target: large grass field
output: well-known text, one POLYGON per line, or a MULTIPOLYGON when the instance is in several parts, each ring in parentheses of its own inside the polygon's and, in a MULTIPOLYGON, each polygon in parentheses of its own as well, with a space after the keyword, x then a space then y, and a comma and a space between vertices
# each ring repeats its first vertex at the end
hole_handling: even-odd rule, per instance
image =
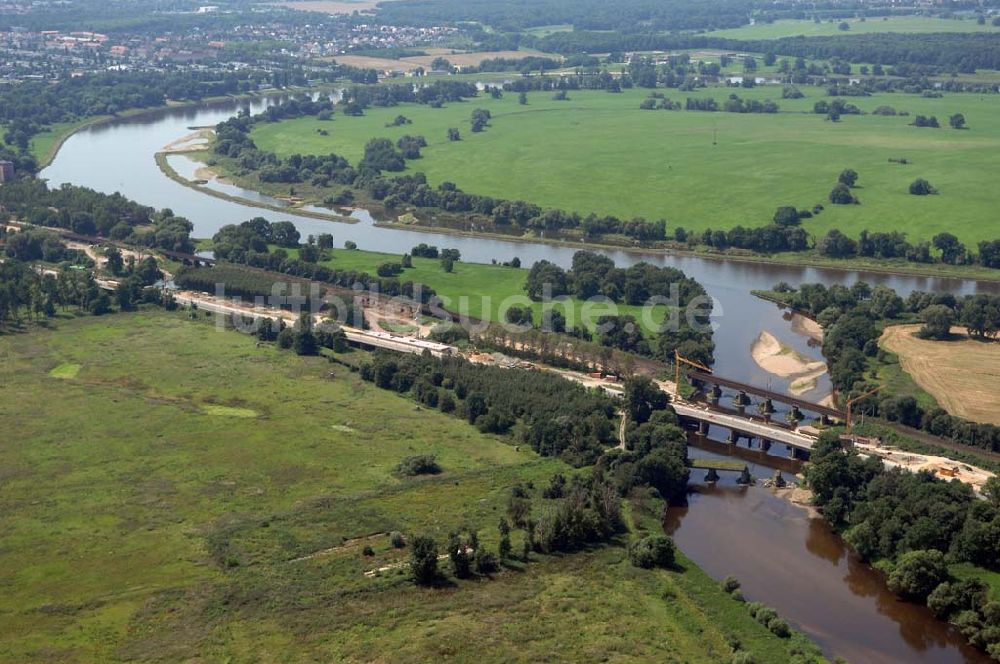
POLYGON ((483 541, 495 545, 497 520, 511 485, 571 470, 499 438, 480 434, 458 418, 417 409, 412 401, 364 383, 347 369, 320 358, 297 358, 233 332, 219 331, 209 319, 189 320, 184 313, 151 312, 54 321, 51 329, 0 337, 0 526, 4 534, 0 550, 0 662, 169 661, 430 661, 452 656, 498 661, 551 659, 716 662, 728 659, 727 635, 736 634, 760 662, 787 662, 788 642, 772 636, 683 557, 683 571, 642 572, 630 566, 621 545, 515 565, 490 580, 416 589, 401 571, 368 578, 362 572, 406 556, 389 545, 385 531, 430 532, 439 537, 464 524, 480 530, 483 541), (418 453, 436 454, 445 472, 431 479, 400 479, 392 470, 401 458, 418 453), (375 549, 370 559, 360 554, 363 543, 375 549))
POLYGON ((828 20, 817 23, 812 20, 782 20, 710 32, 711 36, 745 40, 772 39, 795 36, 823 36, 843 34, 894 33, 905 33, 910 34, 956 32, 983 32, 1000 31, 1000 27, 991 25, 989 19, 984 25, 979 25, 974 18, 969 16, 959 19, 949 19, 915 16, 903 16, 899 17, 872 17, 862 20, 855 18, 845 19, 849 26, 848 32, 838 29, 842 19, 828 20))
POLYGON ((855 237, 861 230, 902 230, 913 240, 927 239, 946 229, 968 243, 997 236, 996 210, 1000 197, 992 180, 1000 161, 1000 97, 953 93, 937 99, 905 94, 883 94, 847 100, 869 112, 884 104, 910 113, 910 117, 846 116, 837 124, 810 112, 817 99, 829 99, 821 89, 807 88, 804 100, 781 100, 781 89, 773 86, 749 90, 717 88, 690 93, 665 91, 666 97, 683 102, 687 96, 724 98, 729 94, 779 101, 782 112, 772 115, 638 110, 647 90, 630 90, 624 93, 572 92, 569 101, 552 101, 550 93, 530 93, 528 106, 520 106, 512 93, 499 100, 483 98, 438 109, 415 105, 369 110, 360 118, 337 116, 328 123, 309 118, 257 126, 252 136, 260 147, 282 155, 336 152, 357 163, 369 138, 423 135, 429 143, 420 160, 409 162, 409 170, 425 172, 432 183, 451 181, 469 192, 531 201, 547 207, 668 221, 668 231, 677 226, 694 229, 758 226, 769 222, 777 206, 791 204, 805 209, 822 202, 828 209, 805 225, 816 235, 835 227, 855 237), (860 172, 859 206, 831 206, 826 199, 841 170, 850 167, 860 172), (490 127, 478 135, 468 131, 470 112, 480 106, 494 115, 490 127), (928 180, 941 192, 935 196, 911 196, 907 186, 919 176, 928 180), (934 115, 945 125, 940 130, 909 126, 915 114, 934 115), (964 112, 970 129, 958 132, 947 127, 948 116, 964 112), (413 121, 409 126, 386 128, 385 124, 401 113, 413 121), (450 126, 462 130, 462 141, 448 142, 445 133, 450 126), (890 163, 889 158, 906 158, 909 165, 890 163))

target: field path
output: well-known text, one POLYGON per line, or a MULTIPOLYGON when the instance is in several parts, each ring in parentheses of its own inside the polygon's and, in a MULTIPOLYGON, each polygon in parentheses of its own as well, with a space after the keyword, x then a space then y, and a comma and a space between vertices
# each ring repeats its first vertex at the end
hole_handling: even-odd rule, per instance
POLYGON ((952 334, 964 337, 953 341, 936 341, 920 339, 914 336, 920 325, 888 326, 879 341, 882 346, 899 357, 901 367, 949 413, 978 422, 1000 425, 1000 343, 975 341, 967 337, 965 328, 953 327, 952 334))

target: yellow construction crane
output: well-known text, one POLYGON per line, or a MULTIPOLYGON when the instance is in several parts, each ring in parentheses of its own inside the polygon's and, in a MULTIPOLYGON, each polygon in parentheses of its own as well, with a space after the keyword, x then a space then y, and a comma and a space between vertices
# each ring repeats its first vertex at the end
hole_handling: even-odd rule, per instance
POLYGON ((846 408, 847 419, 846 422, 846 433, 850 435, 852 428, 853 421, 852 418, 852 408, 854 403, 858 401, 874 394, 882 389, 881 385, 861 395, 847 401, 846 408))
POLYGON ((676 349, 674 350, 675 359, 675 386, 676 396, 680 398, 680 367, 681 363, 697 368, 709 373, 713 373, 711 369, 695 361, 687 359, 680 355, 676 349))

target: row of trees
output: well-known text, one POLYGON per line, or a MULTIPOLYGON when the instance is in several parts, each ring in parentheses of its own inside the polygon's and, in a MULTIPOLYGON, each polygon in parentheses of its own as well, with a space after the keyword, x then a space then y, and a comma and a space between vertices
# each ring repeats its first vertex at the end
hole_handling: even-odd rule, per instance
MULTIPOLYGON (((972 251, 953 234, 945 232, 935 235, 931 241, 923 241, 913 244, 906 239, 906 234, 898 231, 884 232, 871 232, 863 230, 856 241, 836 229, 832 229, 816 242, 816 250, 820 255, 833 258, 870 257, 884 259, 904 259, 910 262, 927 264, 937 262, 956 265, 979 265, 995 269, 1000 268, 1000 239, 978 242, 978 252, 972 251)), ((926 180, 919 179, 910 185, 910 194, 925 195, 937 192, 926 180)), ((854 196, 839 184, 836 190, 845 189, 845 196, 854 196)))
POLYGON ((845 539, 865 561, 880 562, 889 568, 889 588, 909 600, 927 604, 938 617, 954 623, 972 644, 996 658, 1000 656, 1000 603, 990 600, 987 585, 975 578, 958 580, 949 573, 949 563, 965 562, 995 571, 1000 569, 1000 480, 990 478, 983 491, 985 500, 978 500, 967 483, 940 481, 928 472, 912 473, 900 469, 884 470, 881 460, 843 451, 835 433, 824 434, 813 450, 806 474, 816 504, 821 507, 825 518, 844 533, 845 539))

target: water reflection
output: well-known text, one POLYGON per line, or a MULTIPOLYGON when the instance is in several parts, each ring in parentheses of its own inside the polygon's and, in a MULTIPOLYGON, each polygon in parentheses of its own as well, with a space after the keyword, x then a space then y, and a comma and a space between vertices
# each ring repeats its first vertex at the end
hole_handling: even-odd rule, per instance
MULTIPOLYGON (((722 473, 722 481, 711 487, 695 482, 687 506, 666 510, 664 530, 673 536, 679 547, 714 579, 733 574, 741 580, 746 597, 773 606, 788 622, 814 639, 829 656, 842 656, 851 662, 892 663, 986 663, 990 659, 966 645, 960 634, 934 618, 926 608, 900 601, 888 591, 882 574, 862 563, 826 523, 761 486, 736 487, 734 473, 722 473)), ((770 476, 776 467, 788 468, 784 460, 740 450, 735 453, 749 462, 756 478, 770 476)), ((692 456, 719 456, 702 444, 690 450, 692 456)))

